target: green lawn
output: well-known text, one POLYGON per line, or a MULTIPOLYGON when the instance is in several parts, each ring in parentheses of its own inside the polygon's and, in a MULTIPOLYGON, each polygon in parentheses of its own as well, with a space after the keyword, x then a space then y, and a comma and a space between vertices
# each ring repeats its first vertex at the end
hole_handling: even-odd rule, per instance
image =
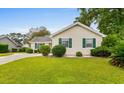
POLYGON ((103 83, 101 84, 108 83, 124 83, 124 70, 116 67, 112 66, 108 63, 109 59, 103 58, 62 58, 38 57, 33 57, 31 58, 27 58, 23 59, 10 63, 2 65, 0 65, 0 83, 15 83, 22 84, 27 83, 48 84, 86 84, 91 83, 89 84, 94 84, 103 83))
POLYGON ((12 53, 0 53, 0 57, 3 56, 8 56, 14 54, 12 53))

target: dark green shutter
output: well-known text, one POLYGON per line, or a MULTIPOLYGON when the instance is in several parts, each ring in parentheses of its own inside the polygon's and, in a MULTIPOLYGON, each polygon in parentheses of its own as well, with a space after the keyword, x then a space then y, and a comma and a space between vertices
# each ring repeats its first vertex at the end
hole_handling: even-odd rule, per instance
POLYGON ((83 38, 82 43, 82 47, 85 48, 86 46, 86 40, 87 39, 83 38))
POLYGON ((69 38, 69 48, 72 48, 72 38, 69 38))
POLYGON ((59 38, 59 45, 62 44, 62 40, 63 39, 59 38))
POLYGON ((37 48, 37 44, 35 42, 35 50, 37 48))
POLYGON ((93 38, 93 48, 96 48, 96 38, 93 38))

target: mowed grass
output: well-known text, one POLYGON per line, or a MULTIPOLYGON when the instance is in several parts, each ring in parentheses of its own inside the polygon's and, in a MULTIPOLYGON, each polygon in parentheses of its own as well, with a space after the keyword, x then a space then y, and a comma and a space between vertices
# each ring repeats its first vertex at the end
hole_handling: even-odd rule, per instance
POLYGON ((4 56, 8 56, 14 54, 12 53, 0 53, 0 57, 4 56))
POLYGON ((108 83, 106 84, 124 83, 124 70, 110 65, 108 61, 111 59, 103 58, 63 58, 45 57, 33 57, 31 58, 27 58, 15 61, 15 62, 10 63, 2 65, 0 65, 0 83, 13 84, 103 84, 108 83))

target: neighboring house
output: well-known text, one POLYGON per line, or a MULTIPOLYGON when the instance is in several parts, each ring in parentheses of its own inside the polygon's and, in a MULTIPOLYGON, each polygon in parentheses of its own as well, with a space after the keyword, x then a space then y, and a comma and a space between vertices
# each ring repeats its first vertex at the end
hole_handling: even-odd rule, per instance
POLYGON ((50 37, 48 36, 43 36, 39 37, 35 37, 31 40, 29 41, 30 45, 29 47, 33 49, 34 50, 39 49, 40 45, 43 44, 51 46, 52 45, 52 41, 50 37))
POLYGON ((29 48, 31 46, 29 42, 28 42, 22 45, 24 46, 21 47, 25 47, 29 48))
POLYGON ((8 37, 4 36, 1 36, 0 39, 0 44, 8 44, 8 48, 11 52, 12 50, 12 48, 16 48, 17 49, 21 47, 22 45, 17 43, 13 40, 8 37))
POLYGON ((105 38, 105 35, 97 31, 95 31, 91 28, 81 23, 77 22, 75 23, 74 23, 66 27, 55 33, 51 36, 52 40, 52 47, 56 45, 61 44, 65 46, 66 48, 66 55, 75 55, 77 51, 81 51, 83 54, 84 55, 90 55, 90 50, 99 46, 101 46, 101 43, 104 36, 105 38))

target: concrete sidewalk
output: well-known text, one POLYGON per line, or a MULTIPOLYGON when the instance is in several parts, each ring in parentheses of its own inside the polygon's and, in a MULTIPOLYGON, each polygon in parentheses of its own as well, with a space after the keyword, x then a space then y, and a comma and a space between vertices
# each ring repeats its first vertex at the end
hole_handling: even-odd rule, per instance
POLYGON ((40 54, 29 54, 23 53, 19 53, 17 54, 12 54, 14 55, 0 57, 0 65, 8 63, 19 59, 30 57, 39 56, 43 56, 40 54))

